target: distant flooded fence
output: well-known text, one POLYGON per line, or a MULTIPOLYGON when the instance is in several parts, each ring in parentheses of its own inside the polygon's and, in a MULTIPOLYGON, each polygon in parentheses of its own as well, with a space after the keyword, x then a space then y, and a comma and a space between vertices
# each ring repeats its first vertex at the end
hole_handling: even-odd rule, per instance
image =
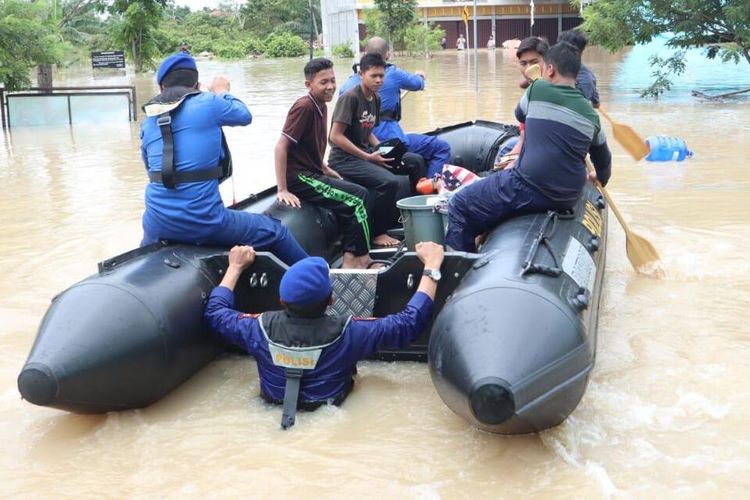
POLYGON ((15 92, 9 92, 0 88, 0 115, 3 128, 14 126, 60 125, 86 123, 102 123, 137 120, 137 107, 135 86, 96 86, 94 87, 56 87, 46 89, 35 87, 15 92))

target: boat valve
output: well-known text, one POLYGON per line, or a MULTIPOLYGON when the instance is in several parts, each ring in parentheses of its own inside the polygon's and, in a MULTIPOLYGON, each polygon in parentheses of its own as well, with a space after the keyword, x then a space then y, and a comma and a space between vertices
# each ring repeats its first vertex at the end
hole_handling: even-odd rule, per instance
POLYGON ((594 236, 590 239, 589 243, 588 248, 592 253, 598 251, 600 247, 601 242, 599 237, 598 236, 594 236))
POLYGON ((603 195, 600 194, 597 198, 595 202, 595 206, 600 210, 603 210, 606 206, 606 204, 603 195))
POLYGON ((571 298, 571 303, 576 309, 580 310, 584 310, 588 308, 590 299, 590 294, 588 290, 584 287, 580 287, 576 295, 571 298))

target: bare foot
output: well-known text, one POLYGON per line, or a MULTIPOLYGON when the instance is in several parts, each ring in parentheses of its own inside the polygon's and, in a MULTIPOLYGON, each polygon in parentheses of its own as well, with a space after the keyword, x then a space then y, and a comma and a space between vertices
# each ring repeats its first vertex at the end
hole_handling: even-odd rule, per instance
POLYGON ((386 234, 382 234, 375 237, 372 241, 374 246, 383 248, 396 247, 401 242, 397 239, 393 238, 386 234))
POLYGON ((478 248, 484 243, 488 235, 487 231, 475 237, 475 246, 478 248))
POLYGON ((350 252, 345 252, 343 255, 342 269, 366 269, 371 260, 368 253, 361 256, 356 256, 350 252))

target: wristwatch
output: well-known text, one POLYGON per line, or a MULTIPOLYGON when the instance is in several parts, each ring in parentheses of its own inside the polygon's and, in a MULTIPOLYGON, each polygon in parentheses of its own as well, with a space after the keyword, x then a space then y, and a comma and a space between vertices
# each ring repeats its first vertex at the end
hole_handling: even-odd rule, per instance
POLYGON ((434 281, 434 282, 438 282, 441 278, 441 273, 439 269, 424 269, 423 274, 423 275, 428 277, 434 281))

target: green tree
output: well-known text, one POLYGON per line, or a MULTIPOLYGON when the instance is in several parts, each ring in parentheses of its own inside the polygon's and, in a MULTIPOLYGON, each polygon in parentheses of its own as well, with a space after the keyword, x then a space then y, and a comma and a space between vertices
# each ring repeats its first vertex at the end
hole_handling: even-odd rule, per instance
POLYGON ((403 35, 405 30, 412 24, 416 17, 417 0, 373 0, 380 14, 380 21, 385 31, 385 37, 391 46, 401 49, 403 48, 403 35))
POLYGON ((156 32, 159 26, 163 10, 167 0, 114 0, 108 9, 110 13, 119 16, 119 21, 116 25, 115 32, 115 38, 117 42, 124 46, 134 65, 137 72, 141 72, 153 66, 153 60, 158 54, 156 39, 156 32))
MULTIPOLYGON (((693 47, 703 47, 707 57, 712 59, 718 57, 723 61, 739 63, 743 59, 750 64, 750 1, 746 0, 598 0, 585 8, 582 29, 590 34, 592 42, 606 47, 613 51, 634 43, 647 43, 657 35, 672 34, 667 44, 675 49, 685 49, 693 47)), ((656 69, 653 75, 658 79, 644 95, 656 95, 668 89, 669 81, 667 77, 669 71, 679 74, 684 68, 684 62, 680 64, 682 58, 679 51, 667 60, 653 60, 656 69)))
POLYGON ((54 21, 49 17, 50 13, 46 5, 39 3, 32 3, 16 0, 2 0, 0 4, 0 81, 7 90, 16 90, 30 85, 30 71, 33 66, 40 64, 53 64, 61 61, 63 48, 54 21))
POLYGON ((403 33, 405 47, 410 55, 429 55, 432 51, 440 50, 440 39, 445 36, 445 32, 441 27, 430 24, 426 24, 415 20, 412 25, 408 26, 403 33))

